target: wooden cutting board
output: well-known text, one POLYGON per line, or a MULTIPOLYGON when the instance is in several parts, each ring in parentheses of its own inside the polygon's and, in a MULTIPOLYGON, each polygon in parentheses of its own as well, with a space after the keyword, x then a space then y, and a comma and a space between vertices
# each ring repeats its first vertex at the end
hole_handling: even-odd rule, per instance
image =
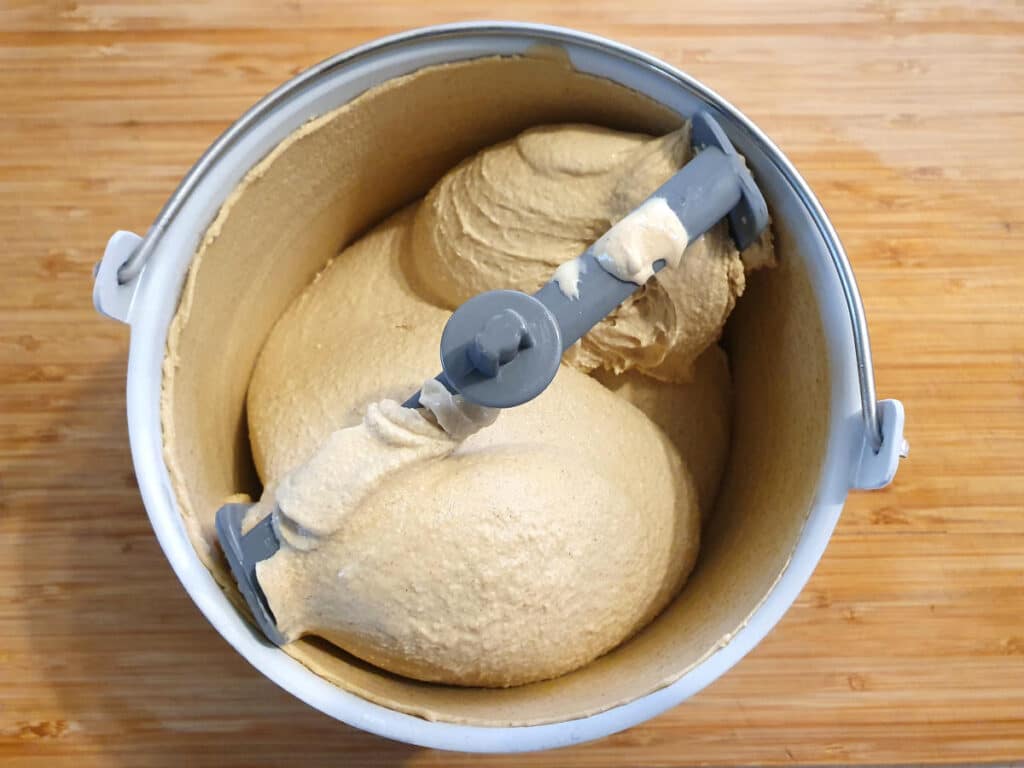
POLYGON ((185 765, 678 765, 1024 761, 1024 151, 1024 7, 1018 2, 663 2, 595 0, 586 3, 358 2, 7 2, 0 4, 0 753, 4 765, 72 766, 185 765), (594 744, 547 754, 492 759, 449 755, 387 742, 335 722, 287 696, 247 665, 209 626, 179 586, 152 536, 134 483, 125 424, 124 386, 128 331, 91 310, 91 269, 114 229, 144 230, 202 149, 258 97, 307 66, 335 52, 406 27, 482 16, 571 25, 645 49, 703 80, 750 115, 793 159, 829 210, 853 260, 869 318, 880 394, 904 400, 911 451, 891 489, 852 496, 829 550, 806 590, 775 631, 731 673, 685 704, 644 725, 594 744))

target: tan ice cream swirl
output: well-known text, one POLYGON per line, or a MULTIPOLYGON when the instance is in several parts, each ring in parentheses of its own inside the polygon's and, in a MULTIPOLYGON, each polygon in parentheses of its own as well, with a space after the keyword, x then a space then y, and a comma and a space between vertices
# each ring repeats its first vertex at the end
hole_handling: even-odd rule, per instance
MULTIPOLYGON (((584 375, 567 368, 544 395, 475 434, 446 432, 443 409, 463 411, 436 382, 424 384, 429 416, 387 400, 370 406, 361 424, 334 432, 308 461, 291 472, 250 511, 249 525, 268 513, 275 514, 282 549, 257 565, 257 574, 281 632, 290 640, 313 633, 372 663, 417 679, 466 685, 509 686, 560 675, 604 653, 649 622, 676 593, 696 559, 700 521, 692 480, 662 433, 633 408, 584 375), (593 444, 579 449, 580 419, 590 421, 593 444)), ((469 420, 477 427, 487 426, 494 414, 485 412, 469 420)))
MULTIPOLYGON (((721 226, 689 246, 679 267, 665 270, 573 348, 546 392, 495 420, 427 383, 425 411, 404 410, 398 403, 437 372, 439 338, 450 309, 481 291, 510 287, 532 292, 662 184, 690 156, 688 127, 659 138, 582 125, 537 127, 475 155, 444 176, 423 200, 386 219, 335 258, 281 317, 264 346, 249 386, 248 411, 253 454, 266 490, 247 523, 273 512, 283 544, 278 553, 258 565, 257 576, 281 631, 290 639, 312 633, 386 670, 423 680, 474 686, 511 686, 554 677, 582 666, 640 631, 679 592, 697 558, 701 510, 709 509, 721 474, 728 436, 729 375, 725 354, 713 344, 744 284, 743 261, 721 226)), ((772 259, 768 238, 744 255, 752 265, 772 259)))
MULTIPOLYGON (((691 158, 689 126, 657 139, 586 125, 562 125, 533 128, 460 164, 434 187, 419 208, 414 229, 414 254, 419 276, 437 301, 453 308, 480 292, 506 287, 533 293, 548 281, 557 266, 576 256, 649 196, 662 183, 691 158)), ((744 285, 744 263, 728 237, 718 231, 691 244, 678 268, 664 270, 592 331, 566 357, 584 372, 603 367, 618 374, 633 368, 668 383, 689 380, 693 362, 717 338, 744 285)), ((750 251, 752 259, 766 248, 760 244, 750 251)))

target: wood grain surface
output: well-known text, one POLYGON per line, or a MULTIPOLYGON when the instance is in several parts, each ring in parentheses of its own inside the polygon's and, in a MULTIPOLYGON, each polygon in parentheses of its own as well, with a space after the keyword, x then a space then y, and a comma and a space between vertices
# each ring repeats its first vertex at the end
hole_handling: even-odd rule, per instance
POLYGON ((1024 761, 1024 118, 1024 6, 1019 2, 658 2, 643 0, 477 3, 466 0, 363 2, 5 2, 0 10, 0 763, 37 766, 234 765, 518 765, 629 766, 1024 761), (752 117, 788 153, 821 197, 850 253, 867 307, 880 394, 904 400, 912 451, 891 489, 852 495, 829 550, 806 590, 775 631, 732 672, 687 703, 648 723, 597 743, 548 754, 488 758, 453 755, 391 743, 333 721, 289 697, 247 665, 208 625, 178 584, 151 533, 133 478, 123 411, 128 328, 96 316, 91 305, 91 271, 110 233, 120 228, 143 232, 201 151, 257 98, 295 73, 335 52, 408 27, 469 18, 506 18, 563 24, 614 38, 663 58, 708 83, 752 117))

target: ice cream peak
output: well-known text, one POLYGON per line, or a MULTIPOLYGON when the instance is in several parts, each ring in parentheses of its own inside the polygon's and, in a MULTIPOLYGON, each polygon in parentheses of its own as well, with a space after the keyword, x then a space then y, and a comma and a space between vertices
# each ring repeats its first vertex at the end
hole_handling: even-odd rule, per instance
MULTIPOLYGON (((584 125, 536 127, 467 159, 439 181, 417 209, 410 260, 427 299, 451 310, 478 293, 506 287, 533 293, 555 274, 561 288, 571 297, 578 277, 572 260, 651 195, 693 156, 688 126, 658 138, 584 125)), ((722 224, 688 246, 677 269, 663 271, 570 350, 567 360, 586 373, 600 368, 619 373, 634 369, 666 382, 689 381, 695 359, 715 340, 744 285, 744 264, 722 224)), ((673 248, 686 239, 656 205, 639 216, 650 224, 655 213, 673 248)), ((609 266, 625 255, 626 241, 616 239, 619 257, 610 257, 609 266)), ((767 238, 751 251, 771 253, 767 238)), ((656 230, 644 228, 628 230, 635 235, 656 230)))

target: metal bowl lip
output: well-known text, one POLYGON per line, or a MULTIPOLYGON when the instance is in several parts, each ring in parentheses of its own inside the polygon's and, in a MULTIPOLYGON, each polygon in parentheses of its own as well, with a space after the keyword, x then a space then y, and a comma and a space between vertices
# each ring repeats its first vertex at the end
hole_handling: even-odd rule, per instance
MULTIPOLYGON (((178 509, 162 478, 167 472, 162 453, 162 437, 142 423, 133 426, 132 414, 152 409, 153 394, 143 391, 142 360, 151 354, 150 321, 143 316, 132 334, 128 378, 129 433, 139 482, 154 529, 173 569, 194 601, 218 632, 265 676, 311 706, 345 723, 384 737, 426 747, 473 752, 521 752, 555 748, 597 739, 639 724, 679 704, 724 674, 766 636, 795 600, 822 555, 841 510, 844 496, 817 495, 796 547, 807 550, 799 557, 795 554, 774 586, 741 629, 676 681, 664 687, 594 715, 546 724, 517 726, 468 725, 427 720, 382 706, 331 684, 280 651, 258 644, 239 616, 226 617, 223 597, 189 542, 183 542, 163 517, 178 509)), ((845 296, 850 316, 866 425, 868 404, 875 415, 875 397, 866 323, 853 274, 839 239, 816 197, 788 159, 750 120, 712 90, 668 64, 623 44, 566 28, 531 23, 486 21, 449 24, 421 28, 381 38, 324 60, 275 89, 249 109, 208 148, 178 186, 135 253, 121 266, 127 283, 136 279, 194 189, 240 138, 294 92, 347 65, 407 45, 464 36, 527 36, 539 42, 564 43, 587 47, 661 72, 736 121, 762 148, 800 198, 829 251, 845 296)), ((140 294, 162 288, 143 276, 140 294)))

